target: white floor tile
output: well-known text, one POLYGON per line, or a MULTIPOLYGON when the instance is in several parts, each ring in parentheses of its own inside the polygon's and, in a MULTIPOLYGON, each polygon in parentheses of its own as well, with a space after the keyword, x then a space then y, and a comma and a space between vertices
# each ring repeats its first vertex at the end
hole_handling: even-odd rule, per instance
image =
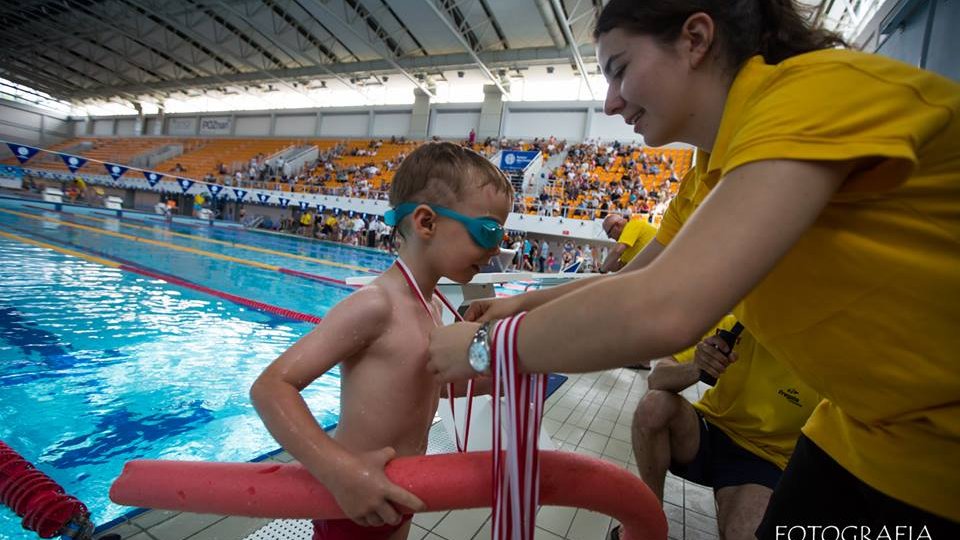
POLYGON ((594 540, 604 538, 611 522, 612 518, 603 514, 586 510, 580 509, 576 514, 569 530, 566 536, 570 540, 594 540))
POLYGON ((436 534, 440 535, 449 540, 471 540, 473 537, 490 515, 490 508, 479 508, 475 509, 452 511, 436 526, 430 531, 436 534))
POLYGON ((632 445, 612 438, 611 437, 608 441, 606 446, 602 453, 603 455, 608 456, 623 462, 628 463, 633 453, 632 445))
POLYGON ((537 526, 557 535, 564 537, 569 529, 577 511, 575 508, 563 507, 543 506, 539 511, 537 517, 537 526))
POLYGON ((439 512, 426 512, 414 514, 412 521, 415 524, 427 530, 433 529, 449 512, 445 511, 439 512))
POLYGON ((615 422, 601 418, 595 417, 587 429, 605 436, 610 437, 615 426, 615 422))
POLYGON ((579 447, 601 454, 606 446, 609 439, 609 437, 590 432, 588 431, 579 442, 579 447))

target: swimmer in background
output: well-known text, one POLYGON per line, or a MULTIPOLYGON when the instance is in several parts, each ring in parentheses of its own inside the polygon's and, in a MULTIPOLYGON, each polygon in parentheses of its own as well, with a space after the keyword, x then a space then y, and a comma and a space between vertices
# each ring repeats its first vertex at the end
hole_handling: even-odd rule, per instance
POLYGON ((391 190, 392 222, 402 239, 397 263, 368 285, 337 304, 317 327, 268 366, 251 388, 251 399, 269 431, 283 447, 329 489, 349 519, 314 521, 314 539, 406 539, 410 516, 402 513, 424 510, 424 503, 411 493, 388 481, 383 468, 393 457, 423 455, 427 447, 427 436, 441 396, 441 386, 426 369, 430 331, 441 321, 442 305, 433 293, 441 276, 465 284, 497 253, 514 192, 508 180, 481 155, 447 142, 421 145, 399 166, 391 190), (334 437, 328 436, 313 417, 299 392, 339 363, 341 367, 341 418, 334 437), (425 304, 413 288, 414 283, 425 299, 433 299, 425 304), (408 267, 412 283, 404 275, 408 267))

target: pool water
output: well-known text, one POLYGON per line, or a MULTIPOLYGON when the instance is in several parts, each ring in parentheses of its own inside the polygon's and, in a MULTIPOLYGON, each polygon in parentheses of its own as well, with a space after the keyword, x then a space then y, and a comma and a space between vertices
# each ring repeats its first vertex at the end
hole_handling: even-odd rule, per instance
MULTIPOLYGON (((66 208, 64 213, 51 212, 20 201, 0 198, 0 234, 0 238, 0 438, 90 507, 95 523, 104 524, 130 510, 108 502, 108 488, 127 460, 145 458, 248 461, 278 447, 256 416, 247 394, 251 383, 267 364, 311 329, 313 325, 258 311, 194 290, 28 243, 25 239, 158 271, 211 289, 320 317, 352 290, 345 286, 285 274, 272 268, 281 267, 333 280, 380 272, 393 262, 389 254, 231 228, 178 224, 167 227, 145 215, 121 220, 88 210, 66 208)), ((337 422, 339 375, 335 369, 310 386, 303 395, 320 423, 328 428, 337 422)), ((10 510, 0 510, 0 538, 36 538, 20 528, 19 519, 10 510)))

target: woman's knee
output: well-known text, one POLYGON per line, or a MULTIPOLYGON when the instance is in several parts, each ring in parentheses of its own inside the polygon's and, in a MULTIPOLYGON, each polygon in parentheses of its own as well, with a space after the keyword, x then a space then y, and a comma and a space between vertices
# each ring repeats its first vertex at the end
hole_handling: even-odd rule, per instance
POLYGON ((665 429, 680 409, 680 402, 683 398, 674 393, 661 390, 649 390, 641 400, 634 413, 633 420, 633 425, 638 428, 645 429, 665 429))

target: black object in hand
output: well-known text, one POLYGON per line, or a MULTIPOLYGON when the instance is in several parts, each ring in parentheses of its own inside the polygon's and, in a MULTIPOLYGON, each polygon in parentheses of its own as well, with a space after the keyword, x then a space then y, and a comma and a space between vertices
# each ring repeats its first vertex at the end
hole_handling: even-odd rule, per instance
MULTIPOLYGON (((722 329, 717 329, 717 334, 727 345, 731 353, 733 349, 740 335, 744 329, 744 326, 738 321, 729 331, 722 329)), ((701 369, 699 379, 700 381, 710 386, 715 386, 717 379, 701 369)), ((729 352, 727 356, 729 357, 729 352)))

